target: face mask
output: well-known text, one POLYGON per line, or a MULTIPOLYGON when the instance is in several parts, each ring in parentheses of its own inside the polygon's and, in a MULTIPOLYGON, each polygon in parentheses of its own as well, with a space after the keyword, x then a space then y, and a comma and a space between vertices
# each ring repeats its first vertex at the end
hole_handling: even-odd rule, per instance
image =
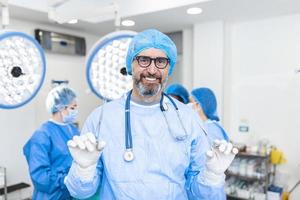
POLYGON ((69 109, 68 112, 70 113, 67 115, 62 115, 63 117, 63 122, 66 123, 73 123, 77 120, 78 114, 78 110, 73 110, 69 109))

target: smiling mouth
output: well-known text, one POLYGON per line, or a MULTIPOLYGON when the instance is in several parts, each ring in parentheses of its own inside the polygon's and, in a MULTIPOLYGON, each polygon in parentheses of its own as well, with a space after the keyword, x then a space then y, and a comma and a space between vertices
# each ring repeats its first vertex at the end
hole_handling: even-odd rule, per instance
POLYGON ((143 81, 141 81, 145 84, 149 84, 152 85, 153 84, 157 84, 161 83, 161 78, 150 76, 152 77, 146 76, 144 78, 143 76, 143 81))
POLYGON ((148 81, 156 81, 158 79, 154 77, 146 77, 144 78, 148 81))

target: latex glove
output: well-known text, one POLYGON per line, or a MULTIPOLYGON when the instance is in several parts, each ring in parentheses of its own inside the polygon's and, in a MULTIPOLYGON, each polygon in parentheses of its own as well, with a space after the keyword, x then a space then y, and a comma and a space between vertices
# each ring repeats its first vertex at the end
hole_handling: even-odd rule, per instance
POLYGON ((206 171, 204 175, 206 180, 210 183, 214 185, 219 184, 224 181, 225 176, 224 173, 230 165, 238 151, 238 149, 234 147, 233 147, 232 143, 228 142, 224 140, 220 141, 221 140, 215 140, 213 146, 211 150, 207 151, 206 156, 207 154, 206 171))
POLYGON ((95 172, 98 161, 102 153, 105 143, 104 141, 97 141, 94 135, 95 134, 88 132, 90 133, 83 134, 79 136, 74 136, 71 141, 70 139, 67 143, 70 152, 74 162, 76 163, 75 168, 77 175, 81 177, 83 179, 88 179, 92 178, 95 172))

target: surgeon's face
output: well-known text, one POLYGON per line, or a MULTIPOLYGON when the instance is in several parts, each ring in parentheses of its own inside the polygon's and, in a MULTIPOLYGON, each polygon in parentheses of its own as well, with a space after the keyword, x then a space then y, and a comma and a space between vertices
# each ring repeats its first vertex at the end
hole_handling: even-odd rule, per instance
POLYGON ((165 86, 168 78, 169 62, 165 63, 166 67, 162 69, 164 65, 165 59, 167 59, 166 54, 162 50, 158 49, 151 48, 143 51, 139 53, 137 58, 133 60, 132 66, 133 72, 134 90, 137 90, 138 94, 143 97, 152 97, 158 95, 162 90, 165 86), (152 58, 149 66, 145 65, 150 60, 146 58, 148 57, 152 58), (138 63, 138 59, 140 59, 139 61, 138 63), (152 60, 155 59, 157 60, 152 60))

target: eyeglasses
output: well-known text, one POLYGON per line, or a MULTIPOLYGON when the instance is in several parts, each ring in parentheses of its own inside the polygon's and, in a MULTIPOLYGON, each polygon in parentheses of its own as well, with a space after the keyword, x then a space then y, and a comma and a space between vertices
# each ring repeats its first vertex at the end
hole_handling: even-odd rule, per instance
POLYGON ((170 61, 170 59, 165 57, 159 57, 153 58, 146 56, 136 56, 135 58, 137 61, 140 67, 145 68, 149 67, 151 64, 153 60, 155 65, 158 69, 162 69, 166 68, 170 61))

